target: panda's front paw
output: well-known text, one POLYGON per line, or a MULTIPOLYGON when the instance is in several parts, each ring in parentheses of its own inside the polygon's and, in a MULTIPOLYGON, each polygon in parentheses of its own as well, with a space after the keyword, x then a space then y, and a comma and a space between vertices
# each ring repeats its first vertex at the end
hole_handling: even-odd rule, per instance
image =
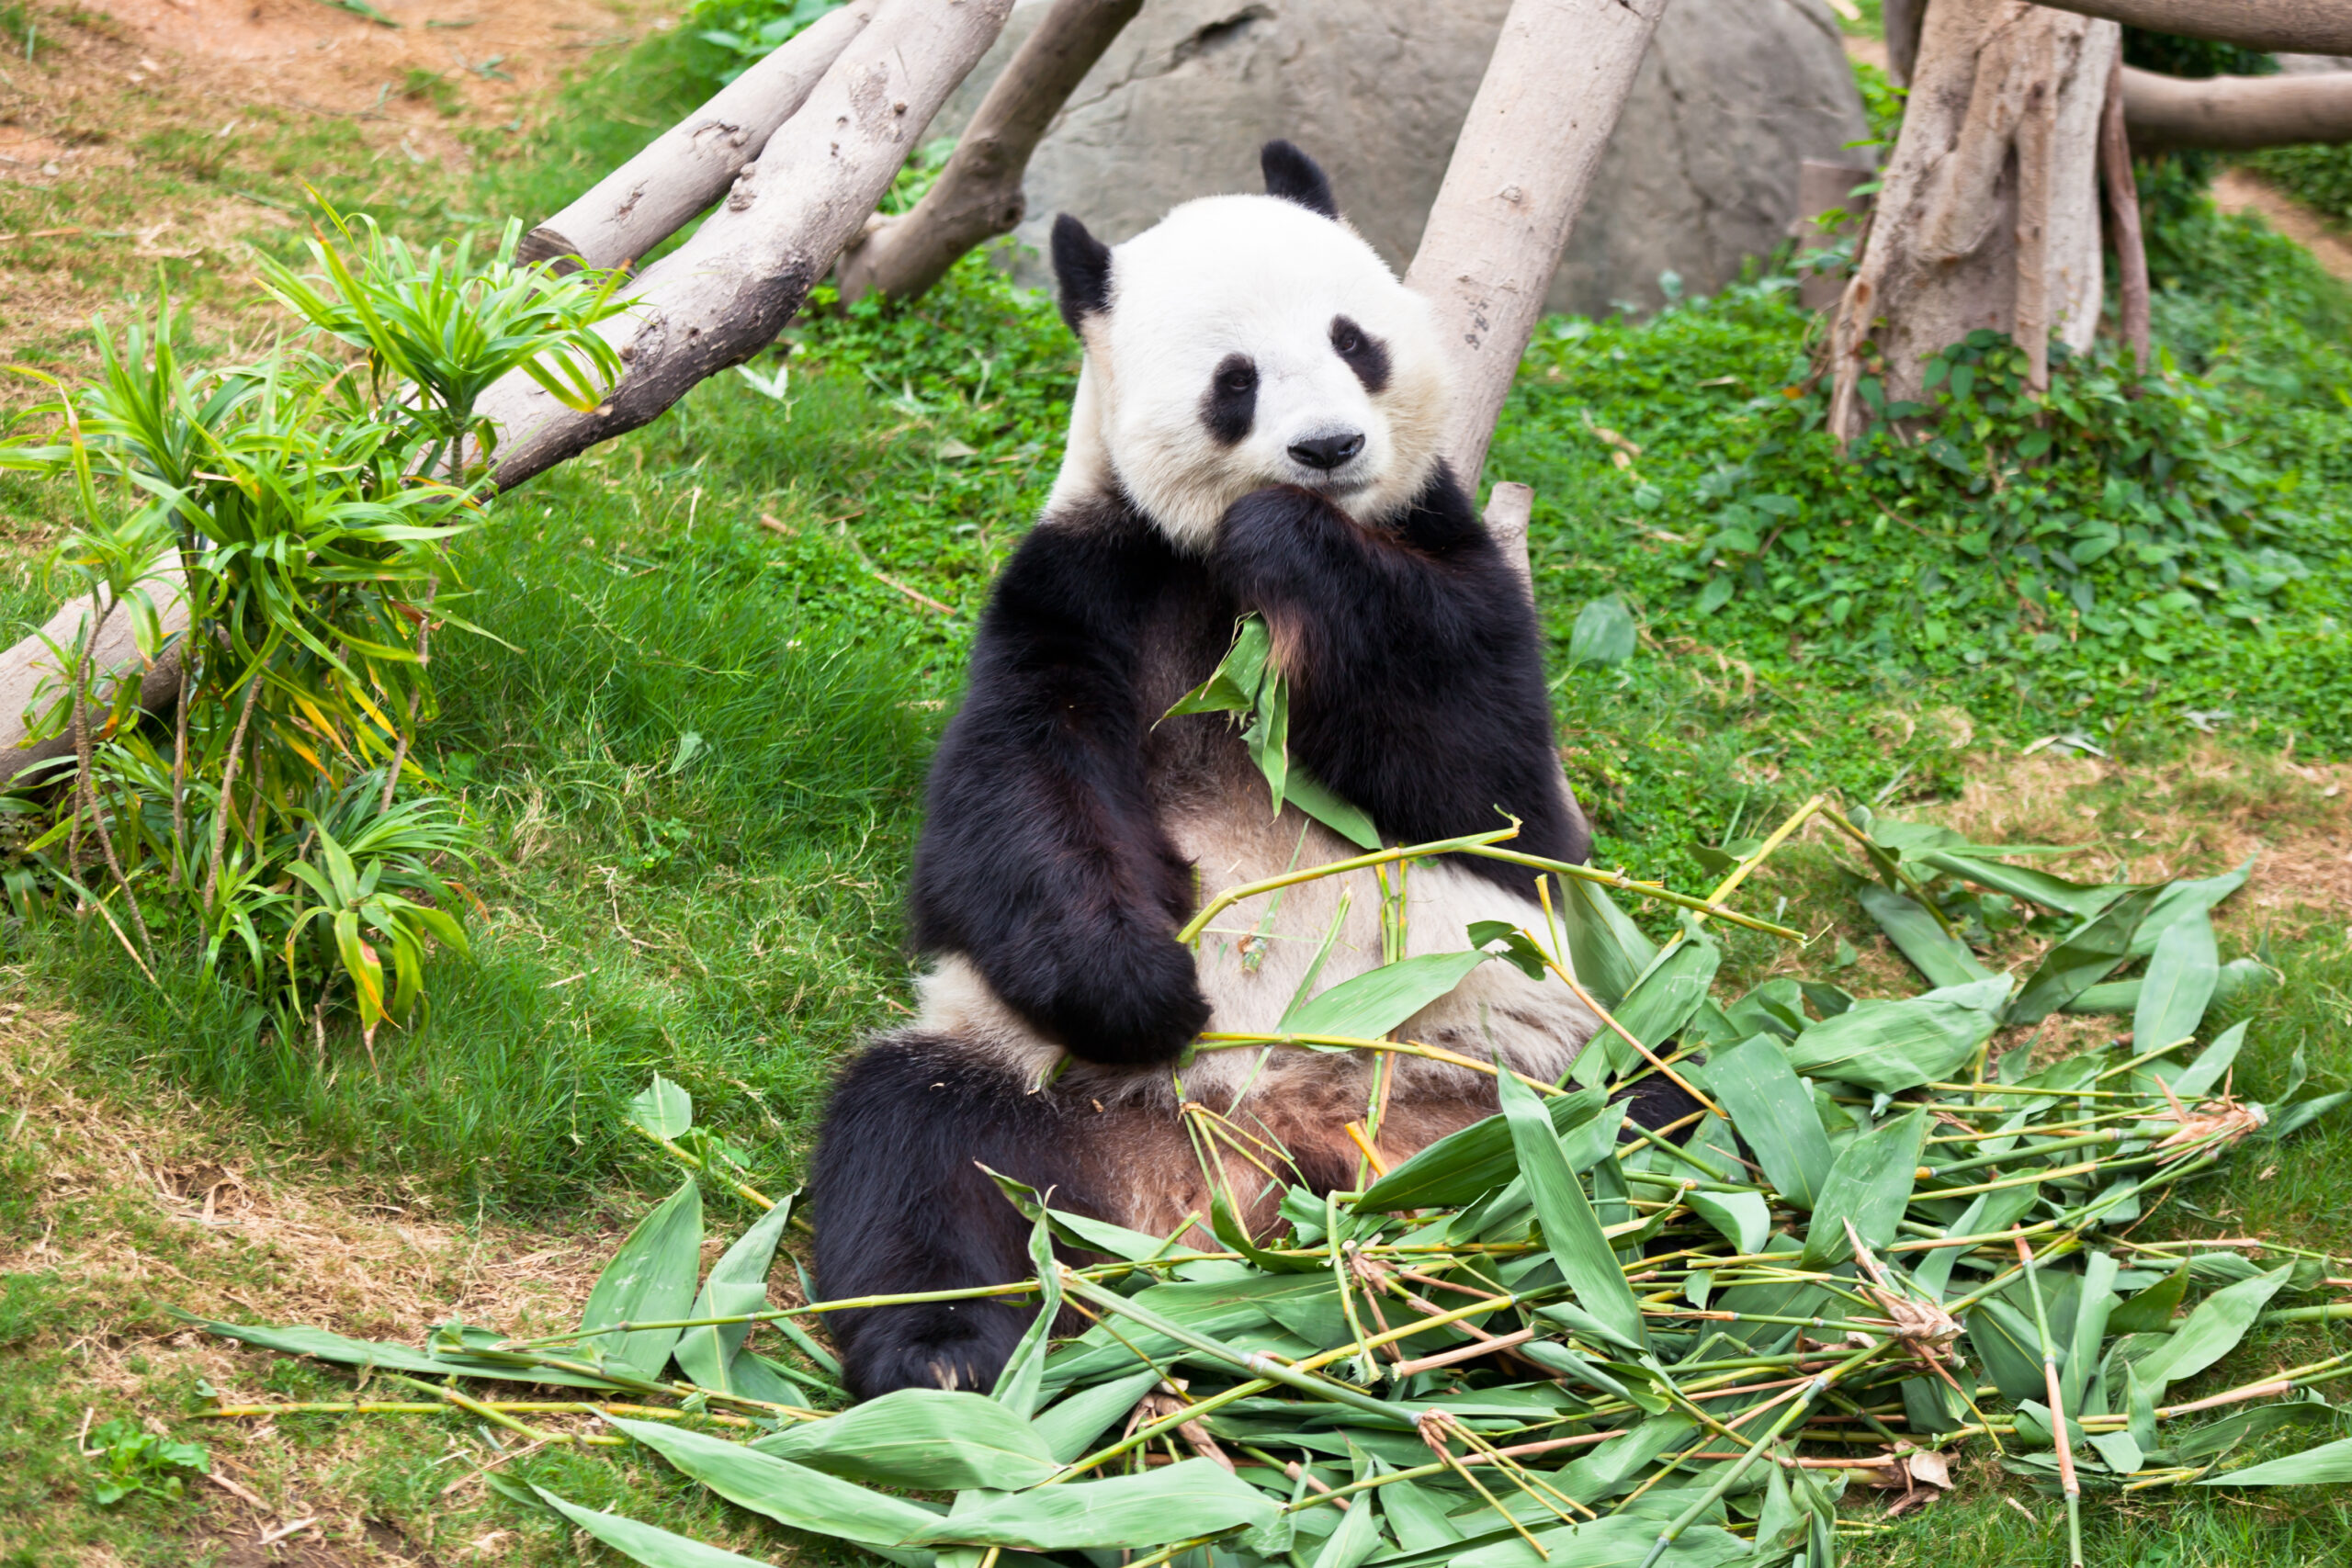
POLYGON ((1042 1010, 1041 1022, 1070 1053, 1085 1060, 1113 1066, 1153 1066, 1173 1060, 1209 1021, 1211 1009, 1200 989, 1193 953, 1164 932, 1104 933, 1101 945, 1062 976, 1056 993, 1042 1010))
POLYGON ((870 1310, 843 1350, 843 1375, 853 1393, 866 1400, 906 1387, 988 1392, 994 1384, 1028 1323, 1022 1314, 1000 1310, 995 1303, 968 1302, 870 1310))

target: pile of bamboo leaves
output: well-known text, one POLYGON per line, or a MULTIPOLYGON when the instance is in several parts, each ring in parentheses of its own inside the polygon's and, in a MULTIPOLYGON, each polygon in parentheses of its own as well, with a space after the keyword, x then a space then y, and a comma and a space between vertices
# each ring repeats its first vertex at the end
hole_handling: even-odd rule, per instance
MULTIPOLYGON (((1796 1562, 1824 1568, 1890 1509, 1838 1508, 1849 1488, 1872 1487, 1899 1513, 1949 1485, 1951 1459, 1975 1450, 2063 1498, 2078 1561, 2080 1496, 2187 1484, 2251 1486, 2352 1479, 2352 1448, 2322 1386, 2352 1373, 2352 1350, 2188 1399, 2179 1390, 2264 1323, 2352 1318, 2329 1259, 2272 1244, 2136 1240, 2154 1209, 2249 1140, 2285 1137, 2346 1097, 2324 1095, 2257 1106, 2230 1090, 2244 1024, 2207 1036, 2208 1009, 2262 970, 2219 963, 2209 913, 2247 874, 2151 886, 2082 886, 2014 863, 2030 849, 1971 844, 1949 829, 1835 811, 1816 799, 1766 840, 1726 845, 1724 885, 1702 900, 1582 868, 1558 868, 1544 931, 1474 930, 1465 953, 1405 960, 1296 1002, 1283 1036, 1208 1037, 1197 1047, 1427 1050, 1393 1031, 1480 962, 1509 962, 1585 990, 1608 1024, 1561 1086, 1498 1076, 1501 1112, 1340 1193, 1284 1192, 1279 1235, 1251 1238, 1223 1197, 1198 1227, 1159 1239, 1060 1211, 1000 1177, 1032 1224, 1036 1278, 1015 1285, 774 1308, 768 1281, 793 1211, 752 1190, 678 1087, 657 1077, 632 1122, 695 1173, 629 1235, 570 1333, 525 1339, 452 1323, 420 1348, 353 1340, 314 1328, 205 1325, 249 1344, 370 1369, 369 1398, 329 1404, 221 1405, 219 1416, 466 1412, 527 1442, 643 1447, 742 1508, 906 1564, 992 1568, 1041 1560, 1125 1568, 1536 1568, 1796 1562), (1934 988, 1905 999, 1859 1000, 1831 983, 1781 978, 1717 998, 1712 919, 1775 929, 1721 902, 1797 829, 1817 817, 1860 853, 1860 900, 1934 988), (850 1306, 990 1295, 1037 1300, 1046 1309, 991 1392, 908 1390, 851 1406, 820 1336, 823 1314, 850 1306), (2034 1066, 2040 1026, 2062 1010, 2128 1014, 2129 1040, 2034 1066), (1611 1100, 1627 1082, 1666 1071, 1705 1108, 1658 1132, 1635 1127, 1611 1100), (704 1184, 764 1212, 703 1277, 704 1184), (1970 942, 2023 922, 2052 939, 2027 974, 1991 971, 1970 942), (1657 947, 1609 900, 1606 886, 1679 905, 1680 932, 1657 947)), ((751 1560, 529 1485, 526 1461, 492 1475, 498 1488, 654 1568, 703 1568, 751 1560)), ((1406 861, 1437 845, 1343 862, 1406 861)))

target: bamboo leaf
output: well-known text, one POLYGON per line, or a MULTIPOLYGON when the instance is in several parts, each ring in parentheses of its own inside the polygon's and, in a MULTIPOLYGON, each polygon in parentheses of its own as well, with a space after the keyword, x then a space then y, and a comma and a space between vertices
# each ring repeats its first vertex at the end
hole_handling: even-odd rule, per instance
POLYGON ((1063 1292, 1060 1275, 1053 1252, 1049 1221, 1041 1212, 1033 1223, 1029 1251, 1034 1276, 1040 1283, 1041 1305, 1012 1353, 992 1391, 991 1398, 1023 1422, 1034 1414, 1041 1402, 1044 1365, 1050 1348, 1050 1331, 1062 1305, 1063 1292))
POLYGON ((1860 1002, 1844 1013, 1808 1025, 1789 1049, 1790 1066, 1804 1076, 1842 1079, 1882 1093, 1893 1093, 1951 1076, 1994 1032, 2010 988, 2009 976, 1999 975, 1901 1000, 1860 1002))
POLYGON ((1777 1192, 1801 1209, 1812 1209, 1828 1176, 1834 1158, 1812 1095, 1790 1064, 1787 1052, 1772 1035, 1758 1033, 1732 1049, 1711 1056, 1705 1067, 1706 1085, 1723 1101, 1735 1126, 1755 1154, 1777 1192))
POLYGON ((928 1507, 857 1485, 820 1471, 682 1427, 610 1416, 609 1423, 723 1498, 789 1526, 830 1535, 869 1547, 891 1547, 936 1526, 940 1517, 928 1507))
POLYGON ((675 1141, 693 1127, 693 1103, 686 1090, 657 1073, 649 1087, 630 1100, 629 1120, 637 1128, 656 1138, 675 1141))
POLYGON ((1922 1107, 1854 1140, 1838 1157, 1816 1201, 1801 1267, 1816 1269, 1852 1258, 1846 1221, 1867 1245, 1881 1248, 1892 1241, 1912 1193, 1919 1155, 1927 1132, 1928 1111, 1922 1107))
POLYGON ((2198 1485, 2272 1485, 2324 1483, 2352 1481, 2352 1438, 2346 1438, 2225 1473, 2203 1478, 2198 1485))
POLYGON ((1561 1150, 1560 1140, 1532 1090, 1519 1083, 1514 1075, 1504 1073, 1497 1077, 1500 1101, 1549 1252, 1583 1308, 1636 1344, 1648 1344, 1639 1307, 1588 1199, 1561 1150))
POLYGON ((1358 1568, 1384 1544, 1374 1507, 1362 1505, 1350 1510, 1317 1553, 1310 1568, 1358 1568))
POLYGON ((1285 795, 1289 802, 1346 840, 1369 852, 1382 848, 1378 830, 1368 815, 1351 802, 1346 801, 1299 763, 1292 762, 1288 769, 1285 795))
POLYGON ((2212 877, 2175 881, 2165 886, 2143 918, 2130 947, 2132 957, 2151 955, 2164 934, 2177 922, 2206 913, 2245 884, 2256 860, 2252 857, 2233 871, 2212 877))
POLYGON ((1946 931, 1922 906, 1909 897, 1875 884, 1862 886, 1857 892, 1859 901, 1908 960, 1936 987, 1953 987, 1985 978, 1992 974, 1964 943, 1946 931))
POLYGON ((1770 1234, 1770 1206, 1762 1195, 1755 1192, 1718 1193, 1693 1190, 1683 1194, 1683 1201, 1744 1255, 1762 1251, 1770 1234))
POLYGON ((1271 649, 1271 635, 1262 617, 1253 614, 1243 616, 1238 624, 1233 646, 1208 680, 1179 699, 1162 718, 1204 712, 1250 712, 1256 702, 1271 649))
MULTIPOLYGON (((2073 883, 2051 874, 1939 849, 1930 849, 1917 855, 1919 861, 1955 876, 2070 914, 2086 920, 2111 906, 2121 894, 2117 885, 2089 886, 2073 883)), ((2160 889, 2152 887, 2139 890, 2153 895, 2160 889)))
POLYGON ((1040 1488, 992 1499, 909 1534, 901 1543, 917 1547, 953 1544, 1012 1547, 1035 1551, 1148 1547, 1238 1528, 1256 1528, 1273 1524, 1280 1511, 1269 1498, 1210 1460, 1193 1459, 1136 1475, 1040 1488))
POLYGON ((1336 985, 1295 1010, 1283 1026, 1286 1033, 1370 1039, 1384 1035, 1451 991, 1477 966, 1494 954, 1475 950, 1458 953, 1428 954, 1400 960, 1336 985))
POLYGON ((260 1348, 363 1369, 378 1368, 442 1376, 464 1376, 609 1391, 620 1386, 607 1380, 567 1370, 477 1359, 469 1357, 435 1355, 400 1345, 357 1340, 318 1328, 296 1325, 271 1327, 238 1325, 187 1316, 187 1321, 206 1331, 260 1348))
POLYGON ((2202 1302, 2168 1340, 2134 1365, 2140 1379, 2157 1386, 2189 1377, 2211 1365, 2239 1343, 2265 1305, 2293 1273, 2292 1264, 2222 1289, 2202 1302))
POLYGON ((1638 643, 1635 625, 1622 598, 1612 594, 1589 601, 1581 610, 1572 628, 1568 656, 1571 668, 1603 667, 1620 663, 1632 657, 1638 643))
MULTIPOLYGON (((1412 1209, 1467 1205, 1510 1181, 1520 1169, 1508 1119, 1498 1114, 1441 1139, 1416 1154, 1370 1187, 1352 1207, 1366 1213, 1391 1213, 1412 1209)), ((1564 1136, 1602 1112, 1606 1095, 1600 1089, 1586 1089, 1544 1100, 1544 1107, 1556 1134, 1564 1136)))
MULTIPOLYGON (((625 1322, 675 1320, 688 1316, 695 1293, 702 1228, 699 1191, 691 1179, 635 1227, 598 1279, 582 1313, 582 1328, 595 1329, 625 1322)), ((682 1331, 675 1329, 650 1329, 605 1335, 593 1342, 606 1361, 649 1382, 660 1380, 682 1331)))
POLYGON ((1659 1568, 1723 1568, 1731 1563, 1752 1561, 1750 1543, 1713 1525, 1699 1525, 1686 1529, 1657 1557, 1650 1556, 1661 1535, 1661 1522, 1655 1517, 1619 1516, 1534 1533, 1544 1554, 1515 1535, 1489 1546, 1453 1556, 1451 1568, 1638 1568, 1652 1562, 1659 1568))
MULTIPOLYGON (((767 1307, 766 1279, 775 1252, 792 1213, 789 1201, 777 1203, 737 1240, 712 1268, 701 1292, 684 1316, 695 1318, 737 1315, 763 1311, 767 1307)), ((750 1331, 749 1324, 699 1326, 683 1331, 672 1353, 687 1381, 712 1392, 751 1393, 734 1378, 739 1353, 750 1331)))
POLYGON ((1085 1454, 1107 1427, 1125 1417, 1139 1399, 1161 1379, 1157 1368, 1148 1368, 1128 1377, 1071 1393, 1035 1418, 1032 1425, 1054 1459, 1065 1464, 1085 1454))
POLYGON ((758 1562, 619 1515, 591 1510, 534 1485, 531 1490, 547 1505, 607 1547, 649 1568, 766 1568, 758 1562))
MULTIPOLYGON (((1721 961, 1721 948, 1699 928, 1690 928, 1694 933, 1662 955, 1638 979, 1621 1003, 1612 1010, 1621 1026, 1645 1045, 1654 1048, 1682 1028, 1705 998, 1721 961)), ((1635 1053, 1611 1031, 1596 1039, 1608 1046, 1606 1053, 1588 1048, 1577 1062, 1577 1081, 1589 1085, 1601 1081, 1602 1063, 1619 1074, 1632 1068, 1635 1053)))
POLYGON ((2136 1050, 2150 1050, 2196 1034, 2218 983, 2220 965, 2213 931, 2209 917, 2201 910, 2169 926, 2155 942, 2134 1013, 2133 1036, 2136 1050))
POLYGON ((2132 938, 2150 906, 2164 889, 2160 886, 2145 886, 2128 891, 2086 919, 2049 952, 2007 1008, 2003 1021, 2013 1026, 2036 1025, 2113 972, 2129 954, 2132 938))
MULTIPOLYGON (((2188 1066, 2176 1069, 2166 1063, 2156 1064, 2154 1076, 2169 1083, 2174 1094, 2191 1106, 2215 1088, 2233 1063, 2244 1041, 2247 1025, 2242 1021, 2219 1035, 2188 1066)), ((2151 1042, 2157 1045, 2179 1036, 2169 1036, 2166 1040, 2151 1042)), ((2147 1038, 2135 1033, 2135 1039, 2147 1038)))
POLYGON ((2110 1311, 2107 1329, 2116 1335, 2165 1332, 2169 1327, 2172 1315, 2185 1296, 2190 1276, 2189 1263, 2185 1257, 2171 1274, 2136 1293, 2110 1311))
POLYGON ((1657 948, 1615 904, 1604 889, 1581 879, 1554 876, 1555 903, 1568 947, 1569 968, 1602 1005, 1613 1010, 1657 957, 1657 948))
POLYGON ((967 1392, 909 1388, 895 1391, 829 1418, 801 1423, 750 1443, 757 1451, 857 1482, 920 1490, 1020 1490, 1038 1484, 1060 1467, 1037 1428, 995 1399, 967 1392))

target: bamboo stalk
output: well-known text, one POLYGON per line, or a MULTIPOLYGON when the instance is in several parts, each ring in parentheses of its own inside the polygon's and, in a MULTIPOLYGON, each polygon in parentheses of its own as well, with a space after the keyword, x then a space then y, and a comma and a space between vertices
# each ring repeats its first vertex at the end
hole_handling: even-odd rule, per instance
POLYGON ((2015 1237, 2016 1251, 2027 1282, 2041 1346, 2057 1460, 2067 1515, 2071 1568, 2083 1568, 2080 1521, 2080 1483, 2074 1464, 2054 1343, 2049 1326, 2043 1297, 2040 1287, 2035 1258, 2021 1231, 2015 1237))

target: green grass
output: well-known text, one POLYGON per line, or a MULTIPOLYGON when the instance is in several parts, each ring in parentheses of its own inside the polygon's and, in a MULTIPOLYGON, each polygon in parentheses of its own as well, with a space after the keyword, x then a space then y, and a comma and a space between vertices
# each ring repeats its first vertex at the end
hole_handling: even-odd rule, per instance
MULTIPOLYGON (((277 1160, 326 1162, 338 1180, 426 1195, 445 1211, 552 1228, 628 1209, 673 1175, 616 1137, 617 1109, 656 1069, 684 1084, 768 1184, 797 1180, 819 1095, 839 1057, 910 1001, 900 904, 927 751, 957 692, 974 616, 1050 482, 1077 355, 1046 304, 1016 297, 976 257, 912 312, 805 321, 761 371, 789 367, 784 402, 723 375, 656 425, 537 480, 462 549, 467 615, 494 637, 447 631, 435 647, 442 701, 425 757, 484 822, 476 959, 435 961, 429 1015, 363 1049, 346 1027, 319 1042, 266 1036, 258 1010, 174 969, 159 992, 130 972, 109 933, 58 912, 6 933, 12 995, 74 1012, 72 1080, 91 1094, 194 1093, 277 1160), (950 606, 940 615, 876 574, 950 606)), ((1855 649, 1807 584, 1756 589, 1702 614, 1697 542, 1737 494, 1707 488, 1723 465, 1806 509, 1807 572, 1850 572, 1849 596, 1895 615, 1917 536, 1841 521, 1863 502, 1961 517, 1966 490, 1852 475, 1789 412, 1807 325, 1775 292, 1748 288, 1644 322, 1548 323, 1507 412, 1488 473, 1537 486, 1533 560, 1571 778, 1599 829, 1598 857, 1690 887, 1709 880, 1690 847, 1757 830, 1817 788, 1918 807, 2041 735, 2087 729, 2131 771, 2082 795, 2085 837, 2120 837, 2150 818, 2143 775, 2203 740, 2192 708, 2246 759, 2235 780, 2165 807, 2222 813, 2256 800, 2291 829, 2310 786, 2262 761, 2292 732, 2301 758, 2346 750, 2345 481, 2352 479, 2346 298, 2291 245, 2189 207, 2158 238, 2158 332, 2179 367, 2216 386, 2229 444, 2312 568, 2249 637, 2207 609, 2166 634, 2172 662, 2019 634, 1986 618, 1974 643, 1855 649), (1645 624, 1643 651, 1614 670, 1567 672, 1566 638, 1583 604, 1623 593, 1645 624), (1643 448, 1629 470, 1593 425, 1643 448)), ((526 136, 485 137, 473 183, 368 164, 345 122, 266 118, 223 152, 166 138, 137 183, 0 196, 0 228, 124 223, 143 201, 226 186, 298 200, 302 177, 422 240, 554 210, 707 93, 720 54, 679 31, 598 62, 526 136)), ((0 1563, 46 1562, 97 1540, 127 1562, 181 1562, 209 1516, 140 1499, 103 1516, 83 1505, 71 1440, 85 1404, 177 1417, 195 1377, 183 1361, 99 1374, 77 1337, 99 1315, 121 1342, 165 1337, 161 1304, 187 1294, 164 1271, 104 1303, 32 1267, 0 1281, 0 1425, 31 1458, 0 1473, 0 1563)), ((288 1420, 263 1449, 286 1451, 447 1561, 492 1529, 526 1562, 574 1560, 560 1534, 503 1501, 435 1502, 457 1423, 349 1425, 288 1420)), ((2259 1497, 2260 1509, 2166 1496, 2090 1511, 2094 1562, 2141 1564, 2332 1562, 2347 1522, 2335 1492, 2259 1497)), ((2286 986, 2244 1002, 2256 1021, 2238 1082, 2256 1099, 2281 1087, 2299 1046, 2322 1088, 2345 1082, 2352 955, 2331 923, 2282 920, 2269 935, 2286 986)), ((2196 1194, 2173 1224, 2351 1251, 2352 1129, 2308 1131, 2267 1180, 2255 1156, 2196 1194)), ((0 1240, 24 1253, 59 1213, 58 1247, 108 1241, 266 1303, 267 1269, 219 1259, 128 1196, 54 1206, 19 1132, 1 1147, 0 1240)), ((1860 1562, 2054 1562, 2050 1500, 2014 1491, 2042 1520, 2029 1527, 1978 1468, 1955 1497, 1857 1550, 1860 1562)), ((547 1455, 537 1473, 568 1495, 774 1554, 777 1540, 651 1466, 547 1455)), ((1873 950, 1827 851, 1799 849, 1752 892, 1759 910, 1873 950)), ((0 510, 20 540, 54 523, 56 497, 0 479, 0 510)), ((0 580, 11 635, 49 603, 23 557, 0 580)), ((2320 1331, 2249 1345, 2197 1387, 2278 1363, 2320 1331)), ((173 263, 165 276, 226 308, 232 280, 173 263)), ((1727 974, 1763 974, 1777 950, 1736 936, 1727 974)), ((125 275, 116 293, 127 308, 153 280, 125 275)), ((306 1371, 288 1390, 349 1385, 306 1371)), ((248 1384, 278 1373, 240 1352, 248 1384)))

